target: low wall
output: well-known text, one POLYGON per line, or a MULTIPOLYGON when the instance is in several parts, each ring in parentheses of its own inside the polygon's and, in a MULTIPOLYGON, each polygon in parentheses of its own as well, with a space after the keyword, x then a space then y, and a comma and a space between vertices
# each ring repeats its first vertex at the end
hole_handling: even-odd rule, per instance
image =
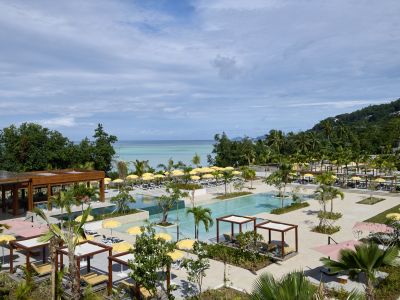
MULTIPOLYGON (((110 218, 105 219, 108 220, 114 220, 119 222, 123 224, 125 223, 129 223, 139 221, 143 221, 149 219, 149 213, 148 211, 140 210, 139 212, 132 214, 121 216, 110 218)), ((102 228, 102 224, 103 220, 98 220, 100 221, 95 221, 86 223, 85 225, 85 229, 90 230, 97 230, 102 228)))

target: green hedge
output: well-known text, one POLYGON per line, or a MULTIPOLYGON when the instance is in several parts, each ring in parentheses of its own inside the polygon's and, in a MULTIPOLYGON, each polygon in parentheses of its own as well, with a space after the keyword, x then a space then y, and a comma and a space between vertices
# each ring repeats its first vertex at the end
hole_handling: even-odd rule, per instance
POLYGON ((276 208, 270 211, 271 214, 276 214, 278 215, 283 214, 300 209, 301 208, 308 207, 310 204, 307 202, 295 202, 288 206, 281 208, 276 208))

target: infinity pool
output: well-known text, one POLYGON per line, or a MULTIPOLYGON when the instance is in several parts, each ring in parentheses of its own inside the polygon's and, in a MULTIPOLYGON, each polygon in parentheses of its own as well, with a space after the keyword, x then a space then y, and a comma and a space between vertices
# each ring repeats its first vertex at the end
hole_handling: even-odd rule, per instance
MULTIPOLYGON (((230 214, 247 215, 253 215, 265 212, 269 212, 273 209, 281 206, 281 200, 272 194, 270 193, 260 193, 227 200, 216 200, 216 202, 202 205, 202 207, 210 208, 212 212, 212 217, 215 222, 215 218, 230 214)), ((194 238, 194 222, 192 214, 186 216, 186 208, 182 208, 177 210, 170 210, 168 218, 169 222, 175 223, 178 215, 179 221, 180 238, 194 238)), ((200 240, 207 240, 216 236, 216 224, 214 224, 207 233, 205 230, 203 224, 200 224, 199 234, 200 240)), ((124 224, 115 230, 122 232, 126 232, 129 227, 143 225, 145 222, 133 222, 124 224)), ((169 233, 175 240, 177 231, 176 227, 164 228, 157 227, 157 231, 169 233)), ((225 222, 220 222, 220 234, 227 232, 230 232, 230 224, 225 222)), ((158 213, 150 216, 149 222, 158 222, 162 215, 158 213)), ((251 223, 243 226, 243 230, 251 229, 251 223)), ((290 204, 292 200, 290 199, 285 199, 284 205, 290 204)), ((235 226, 236 233, 238 229, 235 226)))

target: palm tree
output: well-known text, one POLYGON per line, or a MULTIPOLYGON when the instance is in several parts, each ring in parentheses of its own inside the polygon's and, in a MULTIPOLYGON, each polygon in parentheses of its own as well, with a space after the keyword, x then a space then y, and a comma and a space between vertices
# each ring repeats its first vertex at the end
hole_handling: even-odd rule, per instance
POLYGON ((141 176, 148 170, 149 166, 148 164, 148 160, 144 161, 140 161, 136 159, 135 161, 132 161, 133 166, 134 164, 135 171, 134 173, 140 177, 141 176))
POLYGON ((192 159, 193 166, 194 165, 197 167, 199 167, 201 162, 200 154, 199 156, 196 152, 192 159))
POLYGON ((254 188, 253 187, 252 184, 253 184, 253 180, 256 178, 256 174, 255 170, 251 169, 247 167, 243 167, 241 170, 242 172, 242 176, 246 181, 249 180, 250 180, 250 189, 254 188))
POLYGON ((222 177, 224 181, 224 186, 225 196, 227 193, 227 188, 228 182, 229 184, 234 176, 231 171, 224 171, 220 174, 222 174, 222 177))
POLYGON ((339 260, 335 261, 325 258, 321 259, 325 266, 329 268, 334 272, 348 271, 350 276, 353 277, 361 273, 364 273, 367 279, 365 290, 367 299, 371 300, 375 299, 374 294, 374 284, 376 284, 376 273, 378 268, 385 265, 393 265, 398 253, 397 247, 391 247, 386 250, 381 250, 376 244, 373 243, 369 244, 355 245, 355 250, 349 249, 345 249, 341 250, 339 260))
POLYGON ((176 164, 172 158, 171 158, 167 161, 169 162, 165 165, 166 164, 160 164, 156 167, 159 168, 160 168, 164 170, 164 172, 169 172, 170 174, 172 170, 186 166, 185 165, 182 161, 178 161, 176 164))
POLYGON ((275 149, 277 154, 280 154, 283 146, 285 142, 285 137, 282 131, 278 130, 271 130, 268 135, 267 138, 267 144, 273 148, 275 149))
POLYGON ((326 213, 326 203, 327 201, 331 201, 331 214, 333 211, 333 200, 336 198, 340 198, 342 201, 344 198, 344 193, 337 189, 331 186, 327 185, 320 185, 314 193, 316 199, 320 201, 323 205, 324 213, 326 213))
POLYGON ((210 208, 204 208, 200 206, 196 207, 188 208, 186 212, 187 215, 192 214, 193 214, 194 218, 195 232, 195 239, 199 239, 199 228, 200 222, 202 222, 207 232, 209 231, 209 227, 213 225, 213 220, 211 216, 212 213, 210 208))
POLYGON ((317 288, 306 279, 305 275, 301 272, 293 272, 287 274, 280 280, 275 280, 271 274, 265 273, 260 276, 254 283, 252 292, 250 296, 250 300, 262 300, 266 299, 271 300, 307 300, 316 299, 314 298, 318 293, 317 288))
POLYGON ((316 181, 322 185, 326 185, 330 186, 334 183, 335 179, 333 172, 323 172, 325 173, 318 174, 316 177, 316 181))

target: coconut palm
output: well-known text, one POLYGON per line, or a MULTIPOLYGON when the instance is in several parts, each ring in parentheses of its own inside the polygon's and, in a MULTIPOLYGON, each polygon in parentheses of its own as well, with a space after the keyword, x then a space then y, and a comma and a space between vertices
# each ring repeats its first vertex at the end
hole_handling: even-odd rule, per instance
POLYGON ((365 288, 367 299, 371 300, 375 299, 374 294, 374 286, 376 283, 376 273, 378 268, 385 265, 393 265, 398 253, 398 247, 391 247, 384 251, 380 249, 376 244, 372 243, 373 244, 366 244, 356 245, 355 250, 347 249, 343 249, 340 253, 339 261, 334 261, 327 258, 322 258, 321 260, 325 266, 329 268, 334 272, 348 271, 351 278, 363 272, 365 275, 367 280, 365 288))
POLYGON ((302 272, 294 272, 286 274, 281 280, 275 280, 271 274, 265 273, 260 276, 254 283, 252 292, 249 299, 256 300, 262 300, 266 299, 273 300, 310 300, 314 298, 317 293, 317 288, 310 283, 306 278, 302 272))
POLYGON ((339 197, 342 201, 344 198, 344 193, 337 189, 331 186, 325 185, 320 185, 314 193, 316 199, 320 201, 323 206, 324 213, 326 213, 326 203, 327 201, 331 201, 331 207, 330 211, 332 214, 333 210, 333 200, 339 197))
POLYGON ((149 169, 148 160, 144 161, 140 161, 136 159, 136 160, 131 162, 133 165, 135 169, 135 172, 134 172, 137 176, 141 176, 149 169))
POLYGON ((231 181, 234 176, 231 171, 224 171, 221 173, 222 177, 222 178, 224 182, 224 186, 225 196, 227 193, 227 186, 231 181))
POLYGON ((278 195, 281 199, 281 205, 283 209, 284 203, 284 199, 286 191, 286 187, 288 183, 289 183, 291 179, 292 165, 288 163, 281 163, 278 170, 274 172, 266 178, 264 180, 265 183, 273 185, 278 188, 279 191, 279 195, 278 195))
POLYGON ((187 215, 192 214, 193 214, 194 219, 195 231, 195 239, 199 239, 199 228, 200 222, 204 224, 205 229, 208 233, 209 227, 213 225, 213 220, 211 216, 212 213, 210 208, 204 208, 200 206, 199 206, 197 207, 188 208, 186 212, 187 215))
POLYGON ((194 165, 197 167, 199 167, 201 162, 200 154, 199 156, 196 152, 191 161, 193 164, 194 165))
POLYGON ((318 174, 316 177, 316 181, 322 185, 326 185, 330 186, 335 182, 335 178, 333 172, 323 172, 325 173, 318 174))
POLYGON ((253 185, 253 181, 256 177, 256 173, 255 170, 251 169, 247 167, 243 167, 241 170, 242 172, 242 176, 246 181, 249 180, 250 180, 250 186, 251 190, 253 188, 252 183, 253 185))

